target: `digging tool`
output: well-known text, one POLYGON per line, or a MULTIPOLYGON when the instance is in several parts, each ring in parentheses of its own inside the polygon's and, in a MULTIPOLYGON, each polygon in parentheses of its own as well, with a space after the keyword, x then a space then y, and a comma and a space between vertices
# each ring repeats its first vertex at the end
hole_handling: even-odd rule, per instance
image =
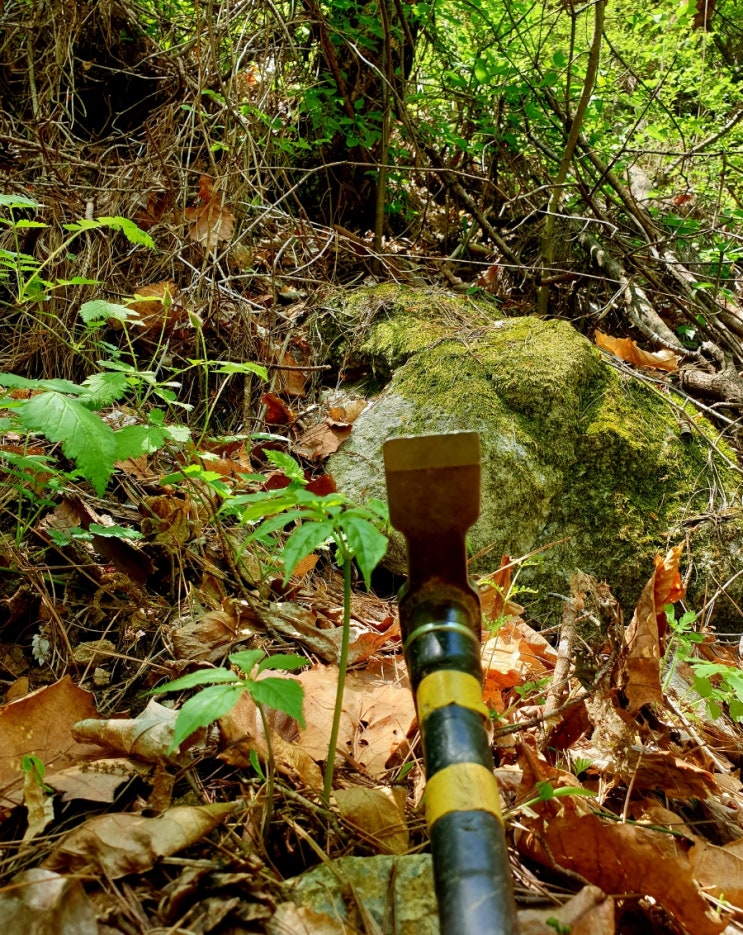
POLYGON ((404 650, 417 707, 427 779, 425 801, 442 935, 514 935, 518 929, 498 788, 494 776, 488 729, 489 713, 483 701, 480 650, 481 619, 479 597, 468 581, 465 538, 480 509, 480 443, 476 431, 396 438, 386 442, 383 448, 391 524, 407 539, 409 577, 398 598, 404 650))

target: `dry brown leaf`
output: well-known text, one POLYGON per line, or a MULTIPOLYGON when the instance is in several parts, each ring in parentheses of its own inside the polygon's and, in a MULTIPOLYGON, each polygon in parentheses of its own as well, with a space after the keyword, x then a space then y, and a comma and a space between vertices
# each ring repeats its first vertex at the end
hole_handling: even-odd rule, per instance
POLYGON ((689 854, 692 871, 697 881, 707 892, 730 903, 739 911, 743 911, 743 855, 739 855, 729 846, 717 846, 697 838, 689 854))
POLYGON ((482 646, 481 654, 486 690, 493 688, 501 689, 510 688, 525 681, 540 678, 553 668, 557 652, 538 634, 521 621, 508 620, 495 635, 484 642, 482 646))
POLYGON ((567 869, 615 897, 625 894, 635 897, 640 894, 652 897, 687 931, 699 935, 719 935, 727 923, 710 909, 694 877, 692 866, 684 844, 671 835, 639 826, 603 819, 592 813, 578 814, 571 798, 560 798, 541 804, 542 814, 538 820, 523 818, 522 822, 529 831, 518 835, 517 844, 520 852, 546 866, 567 869))
MULTIPOLYGON (((333 629, 318 629, 318 614, 299 604, 288 602, 281 602, 255 608, 262 623, 271 630, 278 633, 288 641, 298 641, 321 659, 330 662, 338 660, 343 633, 339 618, 333 621, 340 624, 333 629)), ((352 620, 350 630, 348 665, 354 666, 366 661, 386 643, 392 635, 389 630, 383 633, 374 632, 352 620)), ((333 619, 329 611, 323 614, 328 619, 333 619)))
POLYGON ((572 935, 613 935, 615 928, 614 900, 597 887, 588 885, 564 904, 544 910, 523 910, 518 913, 520 935, 553 935, 559 931, 567 931, 572 935))
POLYGON ((296 398, 304 398, 307 393, 307 384, 309 377, 309 372, 301 369, 301 365, 289 351, 285 351, 279 358, 278 363, 282 366, 276 372, 275 388, 277 393, 296 398))
POLYGON ((405 816, 406 790, 401 787, 367 788, 357 787, 336 790, 335 798, 341 817, 364 835, 364 840, 375 845, 378 853, 403 854, 409 850, 409 836, 405 816))
POLYGON ((239 631, 239 623, 232 610, 209 610, 202 617, 175 630, 171 637, 176 658, 194 661, 216 662, 223 658, 229 646, 237 640, 245 637, 239 631))
POLYGON ((77 799, 93 802, 113 802, 117 791, 122 785, 136 777, 147 777, 152 771, 150 766, 123 758, 105 758, 81 765, 75 766, 55 774, 51 777, 45 777, 45 781, 59 794, 62 801, 77 799))
POLYGON ((140 509, 144 516, 141 522, 141 532, 152 542, 176 549, 180 548, 193 538, 197 531, 197 510, 188 497, 184 495, 166 494, 142 498, 140 509))
POLYGON ((47 781, 57 772, 100 754, 98 747, 73 740, 72 725, 83 719, 96 719, 97 715, 92 694, 74 685, 70 677, 66 676, 56 683, 33 692, 0 708, 0 789, 4 798, 20 803, 23 779, 22 760, 25 755, 33 754, 45 764, 47 781))
POLYGON ((657 559, 655 571, 641 593, 634 615, 625 635, 625 647, 623 653, 623 668, 618 681, 628 701, 627 712, 635 715, 643 705, 650 703, 664 704, 660 676, 660 669, 662 654, 662 637, 666 622, 664 606, 673 597, 679 593, 680 581, 678 567, 683 545, 671 548, 663 560, 657 559))
POLYGON ((627 783, 632 782, 633 788, 640 790, 659 790, 672 798, 684 799, 697 798, 704 799, 711 795, 719 795, 720 791, 712 773, 674 755, 669 751, 644 752, 633 769, 619 770, 619 775, 627 783))
MULTIPOLYGON (((250 753, 254 749, 264 761, 268 755, 262 717, 259 710, 249 693, 243 692, 235 706, 223 717, 218 720, 221 752, 219 758, 230 765, 242 768, 250 767, 250 753)), ((322 792, 323 782, 321 771, 310 755, 297 742, 297 723, 282 712, 268 708, 264 713, 271 733, 272 752, 277 769, 286 776, 300 780, 302 784, 318 793, 322 792)), ((272 672, 271 677, 281 677, 278 673, 272 672)))
POLYGON ((362 398, 349 397, 341 401, 335 401, 328 409, 328 416, 333 422, 352 424, 369 404, 367 399, 362 398))
MULTIPOLYGON (((411 692, 397 683, 365 679, 362 674, 353 672, 347 675, 338 747, 362 765, 372 776, 381 777, 386 771, 386 762, 404 740, 415 719, 415 709, 411 692)), ((304 713, 307 727, 299 732, 298 744, 316 760, 326 760, 333 716, 338 672, 337 667, 318 665, 299 674, 298 679, 305 689, 304 713)))
POLYGON ((0 893, 0 917, 4 931, 10 935, 68 935, 100 935, 95 911, 79 880, 61 875, 45 869, 35 868, 16 874, 0 893))
POLYGON ((261 397, 261 402, 267 408, 263 420, 269 425, 287 425, 291 424, 295 421, 296 417, 295 413, 275 394, 271 392, 266 392, 261 397))
POLYGON ((354 935, 359 929, 344 922, 333 914, 316 911, 306 906, 299 906, 292 902, 282 902, 277 908, 275 913, 268 922, 266 932, 270 935, 330 935, 354 935))
POLYGON ((639 348, 632 339, 615 338, 596 330, 595 335, 595 342, 597 346, 613 354, 626 362, 645 367, 650 367, 670 372, 676 371, 678 367, 678 359, 672 351, 667 349, 656 352, 648 352, 639 348))
POLYGON ((202 175, 199 184, 199 197, 202 203, 185 209, 185 216, 189 224, 188 236, 191 240, 204 244, 208 251, 215 251, 220 241, 230 240, 233 232, 235 217, 222 202, 220 196, 213 191, 213 183, 210 177, 202 175))
POLYGON ((322 460, 335 452, 339 447, 350 435, 352 429, 351 425, 338 423, 325 419, 310 428, 299 437, 296 444, 297 449, 302 456, 312 460, 322 460))
POLYGON ((179 806, 170 809, 161 816, 152 818, 127 813, 100 816, 89 820, 61 840, 44 863, 49 870, 103 874, 110 879, 117 879, 129 874, 146 872, 161 858, 173 855, 199 840, 225 820, 235 807, 234 803, 219 803, 206 806, 179 806))
MULTIPOLYGON (((129 302, 127 307, 139 316, 137 323, 138 327, 144 332, 161 332, 166 335, 171 332, 173 328, 183 323, 186 317, 185 309, 179 299, 179 290, 175 282, 168 280, 153 283, 140 286, 135 289, 135 301, 129 302)), ((115 320, 111 323, 116 327, 115 320)))

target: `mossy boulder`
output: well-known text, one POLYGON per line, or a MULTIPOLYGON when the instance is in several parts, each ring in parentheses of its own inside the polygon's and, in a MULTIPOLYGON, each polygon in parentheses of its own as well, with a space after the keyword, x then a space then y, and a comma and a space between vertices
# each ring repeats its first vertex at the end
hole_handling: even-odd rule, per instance
MULTIPOLYGON (((329 467, 340 489, 356 499, 385 495, 381 447, 389 436, 476 429, 481 435, 483 466, 481 517, 471 533, 474 573, 493 571, 504 553, 516 558, 539 550, 537 564, 523 567, 518 583, 535 591, 518 598, 544 621, 560 611, 570 578, 577 568, 608 582, 628 614, 652 571, 654 555, 683 539, 688 542, 689 601, 697 609, 720 588, 715 604, 718 628, 743 630, 743 575, 734 576, 743 566, 743 512, 740 508, 741 477, 732 452, 716 440, 716 430, 684 401, 667 390, 616 371, 587 339, 565 322, 526 317, 504 320, 488 305, 435 294, 389 286, 353 292, 345 308, 376 309, 354 333, 354 352, 378 377, 391 376, 375 402, 355 423, 350 438, 332 458, 329 467)), ((391 549, 389 563, 396 571, 404 568, 400 543, 391 549)))

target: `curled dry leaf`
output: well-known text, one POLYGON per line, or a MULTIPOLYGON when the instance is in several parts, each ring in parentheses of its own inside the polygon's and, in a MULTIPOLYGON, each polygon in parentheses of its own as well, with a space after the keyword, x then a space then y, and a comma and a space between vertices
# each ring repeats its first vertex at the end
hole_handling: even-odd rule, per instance
POLYGON ((146 707, 138 717, 133 719, 83 720, 75 724, 72 730, 73 737, 81 742, 95 743, 112 750, 136 757, 150 763, 171 763, 183 766, 191 764, 191 756, 177 751, 168 752, 173 740, 175 723, 178 714, 176 710, 166 707, 151 699, 146 707))
POLYGON ((678 367, 678 359, 674 353, 667 349, 656 352, 647 352, 638 347, 632 339, 616 338, 604 334, 599 331, 595 331, 595 342, 597 346, 613 354, 623 360, 638 366, 651 367, 670 372, 676 371, 678 367))
POLYGON ((684 593, 679 571, 679 563, 683 548, 682 544, 671 548, 663 559, 657 558, 655 571, 643 590, 632 620, 626 634, 622 671, 619 678, 619 683, 628 701, 627 711, 634 715, 647 703, 663 704, 660 673, 663 650, 662 642, 666 624, 664 605, 680 599, 684 593))
POLYGON ((556 932, 568 932, 572 935, 608 935, 615 931, 615 919, 614 900, 597 887, 588 885, 563 905, 545 910, 526 910, 518 912, 520 935, 552 935, 556 932))

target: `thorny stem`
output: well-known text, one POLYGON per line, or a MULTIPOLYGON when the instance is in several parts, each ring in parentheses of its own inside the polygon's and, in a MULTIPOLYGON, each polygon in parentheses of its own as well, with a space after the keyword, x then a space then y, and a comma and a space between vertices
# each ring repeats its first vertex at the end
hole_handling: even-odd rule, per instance
POLYGON ((351 557, 344 546, 339 550, 343 560, 344 589, 343 594, 343 623, 342 638, 338 669, 338 681, 336 693, 333 721, 327 759, 324 776, 323 797, 325 803, 329 804, 332 791, 336 749, 339 735, 348 658, 350 635, 351 583, 351 557))

